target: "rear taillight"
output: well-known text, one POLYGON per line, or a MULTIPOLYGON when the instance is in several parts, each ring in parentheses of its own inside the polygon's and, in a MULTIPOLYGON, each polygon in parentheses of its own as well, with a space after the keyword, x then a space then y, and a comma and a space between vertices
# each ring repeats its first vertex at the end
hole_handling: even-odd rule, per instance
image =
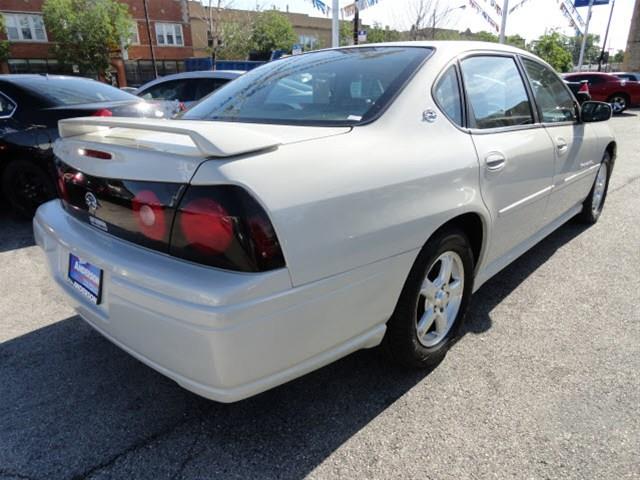
POLYGON ((109 117, 113 116, 113 114, 111 110, 105 108, 99 110, 92 114, 94 115, 91 116, 105 117, 109 117))
POLYGON ((135 195, 131 202, 132 211, 140 231, 144 235, 152 240, 160 241, 165 238, 168 230, 167 220, 164 212, 165 208, 155 193, 150 190, 142 190, 135 195))
POLYGON ((587 83, 586 81, 582 83, 580 89, 579 88, 579 93, 589 93, 588 81, 587 83))
POLYGON ((251 272, 268 270, 284 267, 284 258, 274 229, 263 208, 241 187, 227 185, 206 187, 192 186, 188 188, 177 210, 170 242, 170 254, 195 262, 226 269, 251 272))

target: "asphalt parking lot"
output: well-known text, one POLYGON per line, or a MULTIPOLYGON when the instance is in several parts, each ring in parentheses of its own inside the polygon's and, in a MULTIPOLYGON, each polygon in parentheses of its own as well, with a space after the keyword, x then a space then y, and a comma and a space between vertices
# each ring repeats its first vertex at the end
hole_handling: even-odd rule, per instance
POLYGON ((619 143, 618 158, 603 216, 591 229, 569 222, 481 288, 474 298, 463 336, 440 366, 432 372, 406 372, 387 365, 377 350, 360 352, 277 389, 236 404, 219 404, 194 396, 113 346, 75 316, 49 279, 28 222, 15 222, 7 212, 0 212, 0 479, 154 479, 267 478, 566 479, 640 479, 640 109, 612 119, 619 143))

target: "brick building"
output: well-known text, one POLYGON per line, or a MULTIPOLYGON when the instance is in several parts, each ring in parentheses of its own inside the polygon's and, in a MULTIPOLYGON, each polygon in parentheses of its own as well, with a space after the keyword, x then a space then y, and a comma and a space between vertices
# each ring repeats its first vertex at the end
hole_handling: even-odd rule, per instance
MULTIPOLYGON (((139 85, 155 77, 152 57, 155 56, 158 75, 163 75, 184 71, 184 59, 193 56, 192 39, 187 0, 147 0, 148 20, 145 16, 144 0, 119 0, 129 6, 130 12, 136 23, 132 31, 131 45, 122 57, 113 59, 113 72, 119 86, 130 85, 139 85), (152 49, 148 42, 151 36, 152 49), (149 36, 148 24, 152 32, 149 36)), ((51 45, 54 40, 47 31, 41 13, 44 0, 0 0, 0 12, 5 16, 6 36, 10 42, 10 57, 7 63, 0 67, 5 73, 71 73, 60 66, 53 56, 51 45)))
MULTIPOLYGON (((285 12, 280 12, 288 17, 298 38, 298 43, 310 48, 325 48, 331 46, 331 19, 311 16, 304 14, 285 12)), ((189 1, 189 14, 192 31, 194 55, 200 57, 209 56, 208 43, 208 35, 207 8, 197 1, 189 1)), ((221 23, 229 22, 250 23, 257 11, 229 9, 221 9, 219 19, 221 23)))
POLYGON ((636 0, 634 10, 632 17, 627 46, 622 69, 626 71, 640 72, 640 0, 636 0))

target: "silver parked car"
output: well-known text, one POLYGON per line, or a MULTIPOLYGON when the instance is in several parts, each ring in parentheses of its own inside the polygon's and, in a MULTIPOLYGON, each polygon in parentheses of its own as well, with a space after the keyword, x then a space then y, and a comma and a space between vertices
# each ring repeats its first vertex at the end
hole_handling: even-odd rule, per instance
POLYGON ((495 44, 467 42, 405 42, 325 50, 286 58, 257 68, 208 96, 176 120, 95 118, 60 121, 61 140, 55 146, 61 198, 41 206, 34 220, 35 239, 45 252, 52 275, 86 321, 117 345, 188 389, 218 401, 236 401, 286 382, 357 350, 382 344, 393 360, 411 367, 433 366, 443 358, 457 334, 473 293, 487 280, 573 216, 589 224, 599 220, 615 160, 616 144, 607 121, 612 115, 610 104, 586 101, 580 106, 565 83, 547 64, 527 51, 495 44))
POLYGON ((145 84, 137 89, 134 94, 139 96, 148 101, 167 101, 179 103, 188 108, 202 98, 221 87, 230 81, 240 76, 245 72, 241 71, 225 70, 217 70, 213 71, 202 71, 186 72, 165 76, 154 80, 145 84))

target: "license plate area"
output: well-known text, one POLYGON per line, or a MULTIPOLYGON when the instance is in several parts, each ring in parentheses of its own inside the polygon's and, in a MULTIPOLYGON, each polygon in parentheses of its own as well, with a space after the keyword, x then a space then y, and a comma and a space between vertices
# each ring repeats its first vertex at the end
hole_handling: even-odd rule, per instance
POLYGON ((82 260, 74 254, 69 254, 69 258, 68 279, 77 291, 79 291, 87 300, 96 305, 100 303, 102 291, 102 284, 103 270, 86 261, 82 260))

